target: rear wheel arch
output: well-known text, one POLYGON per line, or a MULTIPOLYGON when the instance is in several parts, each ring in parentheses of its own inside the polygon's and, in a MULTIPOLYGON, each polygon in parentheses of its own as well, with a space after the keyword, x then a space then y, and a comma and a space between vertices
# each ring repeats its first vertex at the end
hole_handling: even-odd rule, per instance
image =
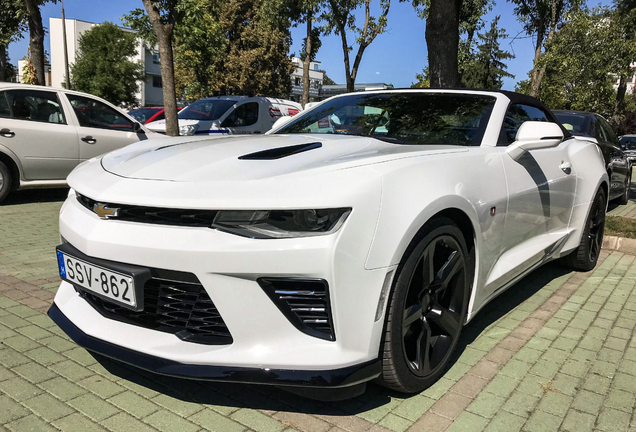
POLYGON ((20 185, 20 171, 15 161, 7 154, 0 151, 0 162, 4 163, 10 171, 12 184, 12 192, 18 189, 20 185))

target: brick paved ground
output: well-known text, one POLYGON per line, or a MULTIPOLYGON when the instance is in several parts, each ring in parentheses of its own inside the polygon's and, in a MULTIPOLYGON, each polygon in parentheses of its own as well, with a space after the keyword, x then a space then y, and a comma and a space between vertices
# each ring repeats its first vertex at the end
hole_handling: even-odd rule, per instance
POLYGON ((370 431, 577 431, 636 431, 634 408, 636 397, 636 289, 636 257, 618 252, 603 252, 599 266, 591 273, 571 273, 551 264, 543 267, 497 298, 465 328, 456 362, 438 383, 421 394, 407 397, 389 392, 372 384, 363 396, 345 402, 325 403, 299 398, 276 388, 195 382, 157 376, 91 355, 68 339, 45 314, 58 284, 53 249, 58 242, 57 215, 65 191, 26 192, 12 196, 7 204, 0 207, 0 431, 45 430, 176 431, 370 431))

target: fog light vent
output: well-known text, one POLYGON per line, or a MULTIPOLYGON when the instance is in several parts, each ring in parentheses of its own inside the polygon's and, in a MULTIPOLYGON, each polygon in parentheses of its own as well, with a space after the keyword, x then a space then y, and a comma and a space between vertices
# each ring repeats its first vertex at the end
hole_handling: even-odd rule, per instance
POLYGON ((335 340, 329 297, 328 281, 319 279, 283 278, 260 278, 256 280, 261 287, 283 314, 297 329, 311 336, 331 341, 335 340))

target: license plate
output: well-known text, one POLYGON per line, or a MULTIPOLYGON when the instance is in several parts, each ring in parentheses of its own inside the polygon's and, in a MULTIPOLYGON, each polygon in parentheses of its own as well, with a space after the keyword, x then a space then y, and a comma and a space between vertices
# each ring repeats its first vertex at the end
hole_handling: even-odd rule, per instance
POLYGON ((134 280, 132 276, 113 271, 93 264, 58 251, 57 254, 60 277, 86 290, 94 293, 113 302, 132 308, 137 308, 137 303, 135 292, 134 280))

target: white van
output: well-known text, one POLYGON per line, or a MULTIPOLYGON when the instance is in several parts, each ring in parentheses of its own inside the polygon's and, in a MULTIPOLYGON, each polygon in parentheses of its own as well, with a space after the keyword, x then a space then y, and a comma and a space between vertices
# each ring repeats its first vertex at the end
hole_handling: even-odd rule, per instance
MULTIPOLYGON (((257 134, 264 133, 271 129, 275 121, 281 117, 297 115, 302 109, 301 105, 295 102, 281 99, 265 97, 233 96, 217 96, 198 100, 182 110, 178 113, 179 131, 180 135, 244 134, 257 134)), ((165 134, 165 119, 144 125, 151 130, 165 134)))

